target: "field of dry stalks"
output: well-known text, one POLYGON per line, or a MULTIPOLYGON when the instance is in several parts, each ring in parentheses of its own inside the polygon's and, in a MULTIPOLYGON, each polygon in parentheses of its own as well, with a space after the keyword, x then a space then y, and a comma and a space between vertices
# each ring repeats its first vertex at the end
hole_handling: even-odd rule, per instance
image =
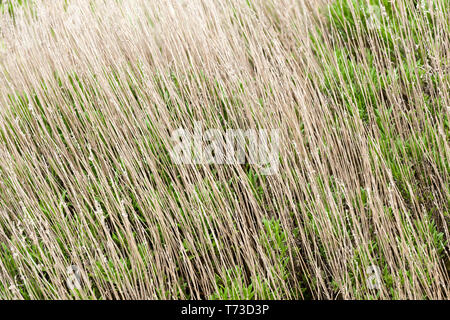
POLYGON ((308 0, 68 0, 64 1, 2 0, 0 14, 0 299, 450 299, 449 242, 450 205, 449 164, 450 49, 449 2, 445 0, 308 0), (173 132, 180 128, 191 132, 198 121, 206 129, 277 130, 276 172, 264 175, 258 163, 222 163, 218 162, 178 163, 169 155, 174 146, 173 132))

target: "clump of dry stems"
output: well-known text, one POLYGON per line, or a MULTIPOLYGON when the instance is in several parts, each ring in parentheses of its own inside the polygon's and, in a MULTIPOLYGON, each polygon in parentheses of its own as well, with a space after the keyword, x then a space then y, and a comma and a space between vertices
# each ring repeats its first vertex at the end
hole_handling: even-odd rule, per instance
POLYGON ((449 299, 449 194, 449 9, 447 1, 405 1, 201 0, 34 1, 2 3, 0 28, 0 299, 359 299, 449 299), (277 129, 280 133, 279 173, 265 176, 252 164, 223 165, 219 164, 176 165, 168 154, 173 145, 171 133, 178 128, 191 129, 198 120, 207 128, 277 129), (71 266, 78 266, 79 285, 75 288, 69 284, 71 266), (374 267, 380 271, 376 288, 372 286, 374 267))

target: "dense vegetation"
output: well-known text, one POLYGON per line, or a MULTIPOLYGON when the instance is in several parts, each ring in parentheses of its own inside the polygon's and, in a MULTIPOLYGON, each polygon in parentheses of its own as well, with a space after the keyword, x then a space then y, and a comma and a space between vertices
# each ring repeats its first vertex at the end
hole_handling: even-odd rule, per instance
POLYGON ((291 0, 199 0, 181 1, 107 0, 25 1, 3 1, 0 10, 0 299, 449 299, 449 230, 449 105, 450 35, 448 1, 372 0, 295 1, 291 0), (207 128, 278 129, 281 135, 278 173, 264 176, 255 164, 175 164, 169 153, 173 145, 171 133, 178 128, 192 128, 197 120, 207 128), (377 287, 372 287, 372 270, 379 270, 377 287), (75 266, 79 286, 70 286, 75 266))

